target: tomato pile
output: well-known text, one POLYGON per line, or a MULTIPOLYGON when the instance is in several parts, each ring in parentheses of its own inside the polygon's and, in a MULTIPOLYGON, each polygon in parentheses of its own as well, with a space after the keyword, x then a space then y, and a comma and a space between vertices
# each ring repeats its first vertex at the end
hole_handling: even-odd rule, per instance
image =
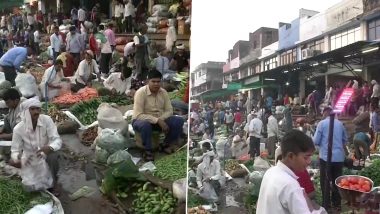
POLYGON ((345 189, 354 190, 362 192, 369 192, 371 189, 371 182, 364 178, 352 177, 342 178, 338 185, 340 187, 345 189))

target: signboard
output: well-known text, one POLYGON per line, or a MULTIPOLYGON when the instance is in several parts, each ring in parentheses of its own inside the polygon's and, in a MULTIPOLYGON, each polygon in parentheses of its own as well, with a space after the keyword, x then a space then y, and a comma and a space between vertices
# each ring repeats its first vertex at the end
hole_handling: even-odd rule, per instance
POLYGON ((260 81, 260 80, 259 76, 254 76, 250 78, 249 78, 244 81, 245 86, 246 85, 260 81))
POLYGON ((334 107, 334 112, 337 113, 341 113, 344 109, 346 105, 350 100, 354 92, 353 88, 345 88, 342 93, 338 99, 334 107))

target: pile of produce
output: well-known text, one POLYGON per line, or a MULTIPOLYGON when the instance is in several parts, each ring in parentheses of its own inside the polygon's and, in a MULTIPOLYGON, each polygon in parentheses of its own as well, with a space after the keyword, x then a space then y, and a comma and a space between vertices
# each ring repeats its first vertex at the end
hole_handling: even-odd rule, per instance
POLYGON ((180 82, 178 86, 178 90, 174 91, 169 93, 169 96, 171 100, 177 99, 181 99, 181 101, 184 95, 185 95, 186 87, 188 80, 188 74, 186 73, 182 74, 184 75, 177 74, 176 76, 179 80, 180 78, 180 82))
POLYGON ((241 167, 238 161, 239 160, 231 159, 229 160, 227 160, 225 164, 225 170, 230 176, 234 178, 241 177, 242 177, 248 174, 248 173, 245 169, 241 167))
POLYGON ((0 191, 2 199, 0 201, 0 214, 23 214, 34 206, 38 204, 44 204, 50 201, 50 198, 47 196, 43 196, 39 193, 29 193, 24 190, 21 181, 15 180, 11 180, 0 177, 0 191))
POLYGON ((191 210, 195 210, 193 209, 198 208, 199 211, 199 206, 201 205, 208 204, 208 202, 204 199, 194 193, 190 191, 188 192, 187 201, 187 207, 189 207, 188 212, 189 213, 191 213, 191 210))
POLYGON ((379 186, 380 184, 380 169, 379 171, 380 165, 380 159, 377 159, 373 161, 373 162, 370 166, 366 167, 359 172, 359 175, 364 176, 369 178, 374 182, 374 186, 379 186))
POLYGON ((365 192, 369 192, 371 189, 371 182, 368 180, 367 179, 355 176, 349 176, 346 178, 342 178, 338 184, 338 186, 344 189, 354 190, 356 191, 365 192))
POLYGON ((201 206, 196 207, 191 208, 188 210, 188 214, 211 214, 210 212, 205 209, 201 206))
POLYGON ((40 66, 33 66, 28 72, 35 77, 36 81, 37 84, 41 83, 45 70, 45 68, 40 66))
POLYGON ((114 103, 120 106, 130 105, 133 104, 133 100, 132 99, 127 97, 124 95, 111 95, 109 96, 102 96, 101 99, 102 102, 110 103, 114 103))
POLYGON ((97 119, 97 110, 99 106, 101 103, 100 99, 92 99, 92 100, 84 102, 80 102, 72 106, 69 110, 70 112, 76 116, 81 123, 85 125, 89 125, 96 121, 97 119))
POLYGON ((94 126, 84 131, 81 137, 81 142, 86 146, 91 146, 94 141, 98 135, 98 126, 94 126))
POLYGON ((53 105, 49 105, 48 108, 48 114, 52 119, 55 123, 60 123, 64 121, 69 120, 68 116, 61 111, 55 106, 53 105))
POLYGON ((64 94, 55 98, 54 98, 52 102, 55 104, 62 105, 71 105, 79 102, 84 101, 90 100, 97 97, 98 95, 97 90, 92 88, 87 87, 80 90, 76 93, 74 94, 70 92, 64 94))
POLYGON ((174 208, 176 204, 176 200, 171 193, 167 190, 160 187, 154 187, 148 182, 138 189, 138 191, 134 195, 135 200, 132 203, 134 213, 138 214, 153 213, 165 213, 170 214, 174 212, 174 208))
POLYGON ((179 151, 170 155, 165 156, 159 159, 154 162, 156 169, 154 173, 154 175, 162 179, 171 181, 175 181, 182 178, 185 178, 187 174, 186 170, 187 160, 187 149, 183 149, 179 151))

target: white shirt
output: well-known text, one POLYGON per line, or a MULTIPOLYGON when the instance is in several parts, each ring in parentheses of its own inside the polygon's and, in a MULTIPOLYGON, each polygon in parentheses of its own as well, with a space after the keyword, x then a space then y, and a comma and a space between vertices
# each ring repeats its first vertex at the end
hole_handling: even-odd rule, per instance
POLYGON ((256 213, 261 214, 312 214, 323 213, 320 211, 316 211, 310 212, 305 198, 303 194, 304 190, 305 189, 301 188, 297 180, 298 178, 293 171, 289 169, 286 165, 279 161, 276 166, 270 168, 265 174, 262 180, 259 196, 257 204, 257 208, 256 213))
POLYGON ((234 117, 232 113, 229 113, 225 115, 225 119, 226 123, 230 123, 234 122, 234 117))
POLYGON ((74 76, 77 81, 82 84, 87 84, 83 81, 82 77, 86 78, 85 79, 85 81, 87 81, 91 74, 95 72, 96 73, 98 74, 99 73, 99 69, 97 64, 95 60, 93 58, 91 65, 89 65, 86 59, 80 62, 77 70, 74 76))
POLYGON ((63 40, 61 34, 58 34, 58 37, 54 32, 50 37, 50 42, 51 46, 54 50, 56 52, 61 52, 61 47, 63 43, 63 40))
POLYGON ((34 23, 34 17, 30 15, 29 16, 28 14, 27 19, 29 25, 33 25, 34 23))
POLYGON ((82 8, 78 10, 78 20, 81 21, 85 21, 86 15, 86 13, 82 8))
POLYGON ((124 93, 126 94, 130 91, 131 83, 131 77, 121 80, 121 73, 119 72, 115 73, 110 74, 108 78, 103 83, 106 88, 110 90, 115 89, 120 94, 124 93))
MULTIPOLYGON (((138 36, 134 36, 133 40, 136 45, 140 44, 140 41, 138 36)), ((145 39, 144 43, 148 43, 149 42, 149 38, 148 38, 147 34, 142 35, 144 36, 144 41, 145 39)), ((142 36, 141 32, 140 34, 139 32, 139 36, 142 36)))
POLYGON ((211 178, 213 180, 219 180, 221 176, 221 169, 219 161, 214 158, 215 159, 211 162, 209 167, 207 168, 206 168, 204 163, 200 163, 197 168, 197 174, 196 172, 197 178, 197 182, 199 189, 203 184, 203 182, 202 181, 207 178, 211 178))
POLYGON ((258 138, 262 138, 261 133, 262 128, 263 124, 261 120, 260 119, 256 117, 257 118, 252 119, 249 125, 249 136, 253 136, 258 138))
POLYGON ((124 48, 124 56, 126 57, 131 54, 135 52, 135 48, 133 47, 134 43, 135 42, 130 42, 126 44, 124 48))
POLYGON ((124 6, 122 4, 118 4, 116 5, 115 6, 115 17, 119 18, 120 17, 121 17, 124 12, 124 6))
POLYGON ((199 116, 197 112, 191 112, 190 117, 195 120, 199 120, 199 116))
POLYGON ((205 131, 205 127, 206 128, 204 123, 203 122, 198 126, 197 131, 198 133, 203 132, 205 131))
POLYGON ((131 1, 130 1, 125 5, 124 12, 124 16, 126 17, 130 16, 135 17, 135 8, 131 1))
POLYGON ((278 123, 276 118, 272 115, 268 118, 268 119, 267 129, 268 137, 278 136, 278 131, 279 131, 278 127, 278 123))
POLYGON ((34 33, 34 41, 35 43, 39 43, 40 41, 40 34, 38 30, 37 29, 34 33))
POLYGON ((55 151, 59 150, 62 145, 62 141, 57 131, 57 128, 53 121, 50 117, 46 115, 40 114, 37 124, 36 130, 32 133, 27 133, 24 121, 22 121, 16 125, 13 131, 12 143, 11 152, 11 156, 13 160, 19 160, 19 155, 24 151, 33 151, 38 147, 42 148, 43 146, 48 145, 55 151))
POLYGON ((378 85, 377 83, 373 85, 373 92, 371 98, 374 97, 380 97, 380 92, 379 83, 378 85))

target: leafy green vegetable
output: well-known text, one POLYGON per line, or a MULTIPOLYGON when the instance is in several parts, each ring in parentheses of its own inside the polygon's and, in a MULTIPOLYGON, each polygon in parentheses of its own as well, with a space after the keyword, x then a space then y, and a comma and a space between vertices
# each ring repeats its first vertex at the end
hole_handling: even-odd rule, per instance
POLYGON ((372 164, 370 166, 366 167, 359 172, 359 175, 364 176, 369 178, 374 182, 374 186, 379 186, 380 184, 380 159, 376 159, 378 160, 374 160, 372 164))
POLYGON ((187 166, 186 168, 187 162, 187 151, 188 150, 184 149, 182 150, 177 152, 170 155, 168 155, 162 158, 155 161, 156 170, 153 174, 158 177, 166 180, 173 181, 183 178, 185 178, 187 174, 187 166))

